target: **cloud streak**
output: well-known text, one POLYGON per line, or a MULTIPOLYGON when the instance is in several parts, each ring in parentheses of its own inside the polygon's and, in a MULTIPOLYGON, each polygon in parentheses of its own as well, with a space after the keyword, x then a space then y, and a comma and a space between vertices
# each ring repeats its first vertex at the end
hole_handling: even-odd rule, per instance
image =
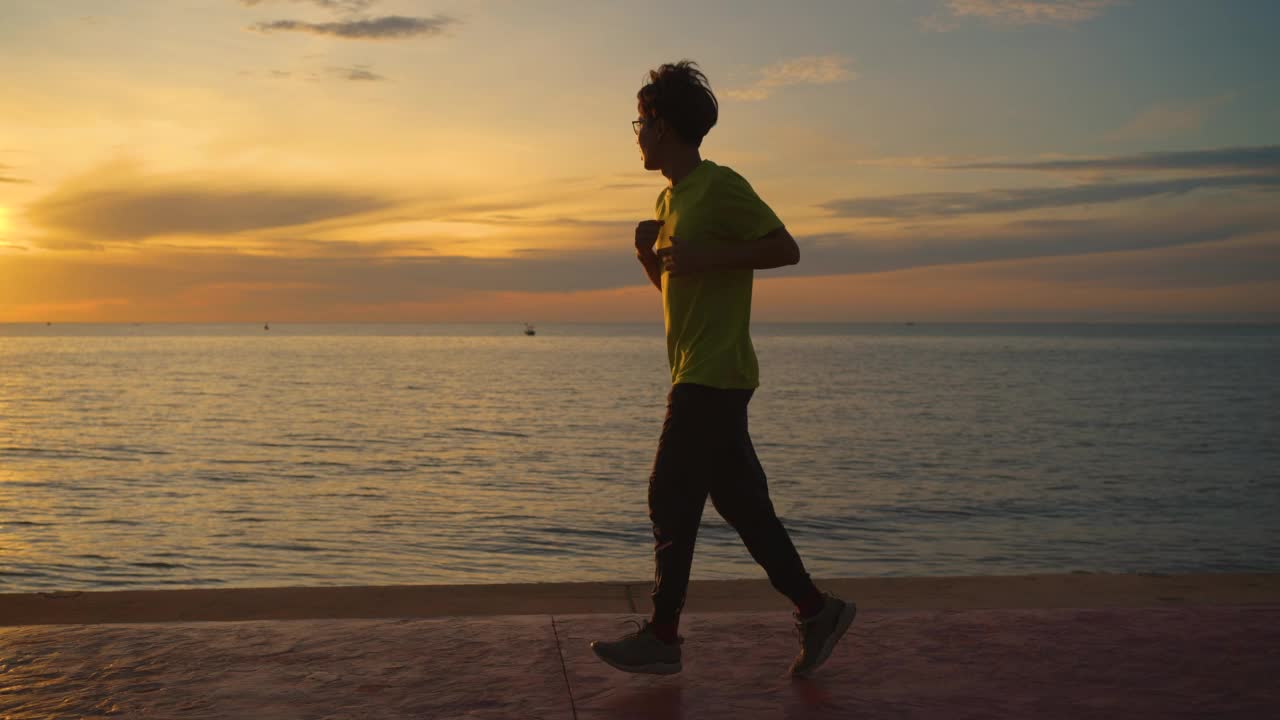
MULTIPOLYGON (((336 248, 341 254, 319 257, 246 253, 223 248, 200 251, 159 247, 143 256, 79 255, 55 262, 46 255, 11 258, 30 287, 23 297, 23 304, 73 303, 108 297, 126 301, 134 313, 162 314, 179 307, 184 315, 211 310, 223 317, 256 316, 268 307, 274 317, 290 313, 309 318, 334 318, 367 311, 404 314, 416 304, 433 303, 452 320, 461 318, 450 303, 487 294, 508 297, 514 312, 538 306, 538 296, 563 299, 570 293, 642 289, 635 297, 640 317, 652 317, 656 296, 630 252, 603 244, 567 253, 541 249, 506 258, 433 257, 384 255, 393 246, 352 243, 336 248)), ((970 266, 971 274, 1020 278, 1031 272, 1043 282, 1117 288, 1215 287, 1274 281, 1280 257, 1280 213, 1273 211, 1252 212, 1187 213, 1155 221, 1066 221, 1009 223, 984 232, 943 228, 909 238, 837 233, 801 238, 802 264, 760 276, 774 278, 875 274, 900 270, 970 266), (1057 278, 1057 268, 1068 268, 1070 276, 1057 278)))
POLYGON ((285 190, 270 188, 248 190, 190 185, 185 187, 105 189, 91 188, 64 190, 37 202, 27 209, 27 220, 54 233, 59 247, 65 247, 69 236, 73 243, 89 241, 136 242, 157 236, 183 234, 213 235, 307 224, 386 208, 392 204, 391 200, 370 195, 338 191, 285 190))
POLYGON ((311 82, 321 81, 325 79, 333 79, 358 82, 373 82, 387 80, 386 76, 380 74, 371 69, 369 65, 354 65, 350 66, 332 66, 319 70, 294 71, 275 69, 271 69, 260 71, 241 71, 239 75, 248 77, 259 76, 277 80, 299 80, 311 82))
POLYGON ((1173 171, 1280 172, 1280 145, 1247 147, 1233 147, 1193 151, 1157 152, 1099 158, 1071 158, 1024 162, 987 162, 945 165, 939 166, 948 169, 1021 170, 1057 172, 1110 171, 1154 172, 1173 171))
POLYGON ((848 69, 851 59, 840 55, 801 57, 783 61, 762 68, 759 72, 760 77, 752 86, 726 91, 726 96, 737 100, 748 101, 757 101, 767 99, 779 88, 795 85, 826 85, 856 78, 856 73, 848 69))
POLYGON ((324 9, 351 12, 364 10, 374 5, 377 0, 239 0, 240 4, 251 7, 274 2, 287 2, 295 4, 309 4, 324 9))
POLYGON ((927 29, 943 31, 955 29, 958 21, 964 19, 977 19, 1008 27, 1040 25, 1072 26, 1092 19, 1111 7, 1122 4, 1126 0, 945 0, 945 14, 939 13, 924 19, 923 23, 927 29))
POLYGON ((1133 140, 1166 139, 1176 135, 1199 130, 1212 112, 1233 100, 1233 95, 1229 93, 1210 98, 1172 102, 1153 106, 1145 109, 1124 126, 1107 134, 1104 139, 1119 142, 1133 140))
POLYGON ((1230 240, 1202 245, 1190 244, 1148 251, 1123 251, 1050 258, 1034 262, 1004 263, 991 264, 983 268, 983 276, 1099 288, 1144 289, 1165 291, 1192 288, 1217 288, 1276 281, 1280 267, 1280 233, 1272 233, 1269 239, 1230 240))
POLYGON ((382 81, 387 78, 370 70, 368 66, 361 65, 346 67, 331 67, 327 68, 328 74, 332 77, 344 80, 361 82, 376 81, 382 81))
POLYGON ((0 183, 27 183, 31 181, 14 176, 5 175, 6 172, 12 169, 10 165, 0 164, 0 183))
POLYGON ((428 18, 392 15, 383 17, 315 23, 297 20, 280 20, 256 23, 250 29, 267 34, 278 32, 296 32, 347 39, 370 40, 387 40, 417 37, 432 37, 442 35, 447 28, 458 21, 450 17, 439 15, 428 18))
MULTIPOLYGON (((1030 220, 1000 225, 982 230, 938 228, 915 232, 908 238, 864 233, 830 233, 800 238, 802 264, 779 272, 790 275, 873 273, 932 266, 1126 252, 1209 244, 1257 234, 1269 235, 1271 246, 1280 245, 1280 211, 1266 210, 1250 212, 1183 213, 1155 220, 1030 220)), ((1280 269, 1273 264, 1265 269, 1275 278, 1280 269)))
POLYGON ((1119 202, 1155 196, 1180 195, 1203 189, 1240 188, 1271 191, 1280 186, 1280 174, 1211 176, 1137 182, 1114 182, 1092 183, 1056 188, 1011 188, 969 192, 934 192, 833 200, 819 205, 839 217, 905 219, 1013 212, 1119 202))

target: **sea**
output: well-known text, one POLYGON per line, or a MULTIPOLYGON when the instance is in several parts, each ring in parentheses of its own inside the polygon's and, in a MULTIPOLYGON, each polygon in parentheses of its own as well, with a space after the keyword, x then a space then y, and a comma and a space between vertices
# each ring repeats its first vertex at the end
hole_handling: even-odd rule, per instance
MULTIPOLYGON (((646 504, 647 482, 671 384, 661 324, 611 325, 539 324, 531 337, 520 324, 278 324, 0 324, 0 592, 231 587, 652 581, 652 538, 646 504)), ((752 327, 762 382, 750 405, 750 429, 777 510, 811 574, 818 578, 1069 573, 1280 572, 1280 325, 1098 324, 759 324, 752 327)), ((693 579, 765 578, 735 534, 707 503, 693 567, 693 579)))

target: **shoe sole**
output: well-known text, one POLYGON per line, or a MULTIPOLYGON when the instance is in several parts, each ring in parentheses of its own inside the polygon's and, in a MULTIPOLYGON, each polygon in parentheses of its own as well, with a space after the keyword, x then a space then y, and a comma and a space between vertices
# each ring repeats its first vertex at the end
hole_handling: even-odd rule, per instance
POLYGON ((630 666, 622 665, 601 654, 593 644, 592 649, 598 658, 615 669, 629 673, 646 674, 669 675, 679 673, 682 669, 682 664, 678 662, 674 664, 668 663, 654 663, 646 665, 638 665, 630 666))
POLYGON ((830 656, 835 646, 847 631, 856 616, 857 608, 856 603, 848 601, 840 616, 835 630, 824 644, 818 657, 811 666, 804 670, 791 673, 795 677, 804 677, 818 669, 830 656))

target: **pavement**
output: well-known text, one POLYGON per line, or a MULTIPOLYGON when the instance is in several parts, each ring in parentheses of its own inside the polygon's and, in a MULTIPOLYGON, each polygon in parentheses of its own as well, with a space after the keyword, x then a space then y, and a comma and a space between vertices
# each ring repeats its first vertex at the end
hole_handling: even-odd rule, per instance
POLYGON ((13 620, 13 610, 45 607, 45 616, 0 627, 0 718, 230 718, 331 720, 365 718, 1029 718, 1280 718, 1280 575, 1112 576, 910 578, 819 582, 859 603, 859 616, 829 661, 811 679, 793 680, 784 674, 798 647, 790 616, 762 581, 695 582, 682 624, 684 672, 671 677, 622 674, 595 659, 588 641, 627 633, 635 599, 623 594, 624 610, 542 612, 541 604, 572 595, 618 603, 614 583, 453 588, 487 613, 404 612, 395 588, 312 588, 310 610, 263 607, 262 601, 298 588, 147 592, 155 616, 193 611, 218 592, 243 614, 333 613, 335 598, 345 597, 347 610, 368 614, 382 596, 387 614, 357 617, 120 620, 132 604, 118 593, 0 595, 0 621, 13 620), (970 594, 970 602, 944 601, 917 593, 928 584, 970 594), (918 592, 897 608, 881 602, 905 587, 918 592), (51 615, 79 612, 88 622, 49 621, 51 615), (1059 589, 1053 597, 1028 592, 1041 585, 1059 589), (868 592, 864 598, 846 590, 860 583, 868 592), (766 608, 733 607, 765 602, 766 608))

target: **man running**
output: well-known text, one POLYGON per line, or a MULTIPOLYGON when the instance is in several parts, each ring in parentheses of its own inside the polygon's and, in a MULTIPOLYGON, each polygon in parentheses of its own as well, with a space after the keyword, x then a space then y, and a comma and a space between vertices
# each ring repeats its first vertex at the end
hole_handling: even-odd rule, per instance
POLYGON ((799 259, 799 247, 775 214, 736 171, 700 158, 700 142, 718 119, 718 104, 705 76, 693 62, 683 61, 654 69, 638 93, 639 118, 633 122, 646 170, 659 170, 670 182, 658 197, 654 219, 637 224, 634 247, 649 279, 662 292, 668 356, 673 380, 648 490, 648 504, 655 542, 655 575, 652 616, 635 632, 615 641, 595 641, 590 646, 602 660, 622 671, 665 674, 682 670, 678 625, 688 585, 697 532, 708 494, 716 510, 739 534, 755 561, 764 568, 773 587, 793 601, 801 649, 789 672, 802 677, 821 665, 852 622, 857 607, 816 588, 769 500, 766 477, 749 438, 747 406, 758 383, 757 361, 749 334, 753 271, 795 264, 799 259))

